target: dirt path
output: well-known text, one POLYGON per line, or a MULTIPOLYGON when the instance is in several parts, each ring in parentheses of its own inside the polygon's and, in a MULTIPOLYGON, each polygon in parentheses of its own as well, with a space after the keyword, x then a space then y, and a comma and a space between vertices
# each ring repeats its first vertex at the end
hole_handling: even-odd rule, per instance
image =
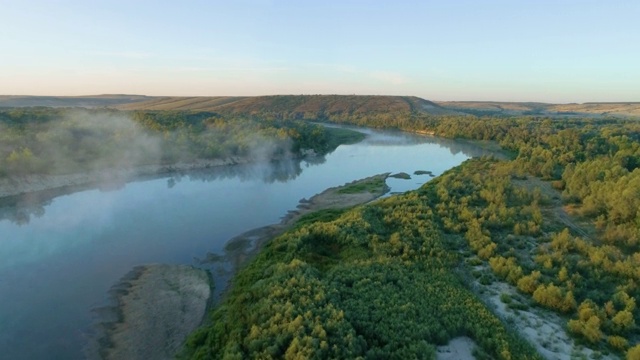
MULTIPOLYGON (((496 281, 489 285, 481 285, 478 281, 473 284, 477 294, 498 317, 508 324, 522 337, 535 347, 544 358, 550 360, 594 359, 613 360, 619 358, 611 354, 606 355, 584 346, 575 342, 573 338, 567 333, 565 324, 567 320, 552 311, 538 307, 526 306, 526 310, 519 310, 505 303, 503 299, 508 298, 511 304, 523 305, 530 303, 515 287, 500 281, 496 281)), ((487 272, 491 269, 484 268, 487 272)))
MULTIPOLYGON (((471 284, 475 291, 498 317, 514 328, 520 335, 531 343, 545 359, 554 360, 567 360, 581 358, 617 359, 612 354, 605 355, 579 344, 567 333, 566 326, 567 320, 554 312, 546 309, 530 305, 530 298, 519 293, 515 287, 504 282, 496 281, 488 285, 483 285, 476 280, 471 284)), ((534 177, 529 177, 525 180, 513 180, 514 185, 523 187, 532 193, 537 188, 549 202, 541 206, 545 220, 556 224, 558 228, 567 227, 573 232, 587 239, 593 240, 595 231, 590 224, 581 223, 570 215, 563 206, 560 192, 551 186, 551 182, 546 182, 534 177)), ((491 269, 486 264, 477 266, 471 270, 491 273, 491 269)), ((525 251, 533 251, 532 248, 525 251)))

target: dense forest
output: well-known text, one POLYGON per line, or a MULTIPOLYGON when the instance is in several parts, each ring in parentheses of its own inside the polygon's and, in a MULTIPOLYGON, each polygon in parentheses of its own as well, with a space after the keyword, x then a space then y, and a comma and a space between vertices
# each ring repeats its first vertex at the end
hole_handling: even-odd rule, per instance
POLYGON ((421 192, 414 192, 337 214, 316 217, 323 220, 304 224, 267 244, 254 261, 238 274, 226 299, 212 314, 211 325, 198 330, 188 341, 185 358, 285 358, 289 359, 318 358, 434 358, 436 345, 445 344, 450 338, 460 335, 470 335, 479 343, 478 358, 538 359, 530 346, 513 335, 450 271, 460 261, 439 230, 435 204, 426 203, 421 192))
MULTIPOLYGON (((306 224, 274 240, 239 274, 223 303, 212 312, 211 323, 190 336, 184 356, 198 358, 303 358, 348 357, 379 358, 434 357, 434 346, 459 335, 471 336, 478 344, 477 358, 522 359, 535 352, 487 309, 470 291, 469 273, 483 284, 501 280, 513 285, 529 301, 520 307, 539 306, 556 312, 566 320, 566 328, 578 341, 602 353, 626 354, 627 359, 639 359, 640 351, 638 327, 640 315, 635 303, 640 294, 640 123, 634 120, 522 117, 434 116, 414 113, 326 117, 319 120, 428 133, 447 137, 496 141, 510 154, 511 160, 475 159, 449 171, 418 190, 355 209, 317 223, 306 224)), ((285 120, 294 114, 255 114, 267 118, 285 120)))
POLYGON ((341 129, 331 129, 301 121, 289 120, 260 121, 255 118, 239 116, 223 116, 217 113, 181 111, 123 111, 104 109, 96 110, 37 108, 0 109, 0 176, 16 176, 32 174, 55 174, 79 172, 153 164, 167 164, 200 160, 243 158, 250 160, 267 160, 289 156, 300 156, 306 153, 324 154, 345 142, 357 141, 362 138, 361 134, 341 129))
MULTIPOLYGON (((437 202, 445 232, 462 235, 477 257, 488 262, 496 277, 517 286, 522 293, 529 294, 534 303, 566 315, 568 330, 592 346, 624 351, 639 341, 637 326, 640 316, 635 304, 640 294, 640 124, 637 120, 521 117, 515 118, 436 117, 422 116, 397 121, 393 126, 406 130, 427 132, 442 136, 495 141, 514 156, 513 161, 496 163, 482 162, 483 171, 465 166, 438 179, 439 189, 432 197, 437 202), (561 217, 564 212, 579 220, 579 224, 561 217), (556 193, 560 198, 556 207, 552 203, 556 193), (535 186, 528 180, 544 180, 535 186)), ((378 120, 358 120, 381 126, 378 120)), ((630 353, 637 353, 640 349, 637 345, 630 353)))
POLYGON ((494 140, 517 155, 512 162, 494 164, 488 171, 443 177, 438 200, 443 203, 442 216, 451 224, 445 230, 464 234, 469 245, 479 257, 488 261, 496 276, 517 286, 520 291, 530 295, 535 303, 568 315, 568 330, 592 345, 609 347, 622 351, 638 341, 638 323, 640 314, 636 308, 636 300, 640 295, 640 245, 638 241, 640 220, 640 122, 616 120, 545 119, 529 118, 525 119, 487 119, 483 121, 455 120, 433 122, 431 127, 436 134, 494 140), (529 204, 517 205, 509 196, 527 191, 533 199, 529 204), (562 199, 556 210, 552 204, 553 191, 542 191, 546 188, 555 188, 562 199), (558 223, 558 215, 567 212, 582 221, 577 225, 569 219, 558 223), (528 177, 545 180, 549 183, 533 187, 524 180, 528 177), (530 219, 517 221, 512 214, 527 214, 530 219))

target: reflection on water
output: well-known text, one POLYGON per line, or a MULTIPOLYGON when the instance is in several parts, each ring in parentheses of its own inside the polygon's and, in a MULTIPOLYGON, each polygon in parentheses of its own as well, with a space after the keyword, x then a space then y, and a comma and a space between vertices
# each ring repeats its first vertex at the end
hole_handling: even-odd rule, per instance
MULTIPOLYGON (((295 179, 302 172, 301 159, 288 159, 265 163, 224 166, 191 170, 185 173, 181 172, 162 174, 135 179, 135 181, 146 181, 154 179, 166 179, 167 188, 171 189, 184 180, 210 182, 225 179, 236 179, 242 181, 259 180, 265 183, 284 182, 295 179)), ((125 187, 127 182, 121 181, 101 184, 87 185, 42 191, 19 196, 14 196, 0 199, 0 220, 5 219, 19 225, 27 225, 32 217, 42 217, 45 213, 45 208, 51 203, 54 198, 78 191, 85 190, 89 187, 97 187, 98 191, 105 192, 111 192, 121 190, 125 187)), ((326 161, 324 155, 304 160, 305 166, 320 165, 326 161)))
MULTIPOLYGON (((139 178, 135 181, 149 180, 155 178, 167 178, 167 188, 171 189, 185 178, 189 181, 198 180, 208 182, 224 179, 237 179, 241 181, 260 180, 266 183, 281 182, 286 182, 294 179, 303 172, 302 163, 306 167, 320 165, 326 162, 326 156, 318 156, 302 159, 291 159, 275 161, 266 163, 225 166, 192 170, 186 173, 179 172, 139 178)), ((468 157, 493 156, 502 157, 501 154, 485 149, 468 142, 425 136, 414 135, 401 132, 386 134, 367 129, 357 129, 366 132, 369 136, 359 145, 380 146, 407 146, 421 144, 434 144, 446 149, 453 155, 462 154, 468 157)), ((86 189, 88 185, 43 191, 18 196, 8 197, 0 200, 0 220, 5 219, 20 225, 28 224, 32 217, 40 217, 44 215, 46 206, 50 205, 53 198, 70 193, 86 189)), ((116 183, 100 184, 92 185, 102 191, 106 192, 121 190, 127 183, 122 180, 116 183)))
MULTIPOLYGON (((216 168, 146 178, 107 189, 65 189, 74 193, 46 192, 3 200, 0 209, 0 247, 0 354, 6 359, 82 359, 82 346, 86 341, 88 328, 92 320, 90 310, 105 305, 108 289, 135 266, 155 262, 199 265, 198 259, 209 253, 223 255, 226 241, 251 229, 276 223, 303 198, 307 198, 328 188, 376 174, 404 172, 412 174, 417 170, 429 170, 438 175, 472 156, 485 155, 484 151, 472 145, 453 141, 400 133, 368 131, 369 136, 361 143, 340 147, 324 158, 216 168)), ((414 189, 430 179, 426 174, 407 180, 394 179, 388 182, 393 192, 414 189)))

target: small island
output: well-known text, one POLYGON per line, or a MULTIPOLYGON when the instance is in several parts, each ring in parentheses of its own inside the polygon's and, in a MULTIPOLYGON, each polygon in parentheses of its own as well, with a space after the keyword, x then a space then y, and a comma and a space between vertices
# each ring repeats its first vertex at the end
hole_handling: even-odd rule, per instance
POLYGON ((399 172, 388 176, 390 177, 400 179, 407 180, 411 179, 411 177, 408 173, 404 172, 399 172))
POLYGON ((428 175, 433 176, 433 175, 432 171, 420 170, 416 170, 415 172, 414 170, 414 175, 428 175))

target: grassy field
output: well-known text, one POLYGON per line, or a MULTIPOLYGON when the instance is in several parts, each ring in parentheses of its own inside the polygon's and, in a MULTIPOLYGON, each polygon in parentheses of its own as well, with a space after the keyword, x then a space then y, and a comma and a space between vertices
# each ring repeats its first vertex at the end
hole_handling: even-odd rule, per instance
POLYGON ((469 113, 477 115, 534 115, 557 116, 593 116, 640 117, 640 102, 618 102, 557 104, 528 102, 502 102, 480 101, 441 101, 436 103, 446 109, 469 113))

